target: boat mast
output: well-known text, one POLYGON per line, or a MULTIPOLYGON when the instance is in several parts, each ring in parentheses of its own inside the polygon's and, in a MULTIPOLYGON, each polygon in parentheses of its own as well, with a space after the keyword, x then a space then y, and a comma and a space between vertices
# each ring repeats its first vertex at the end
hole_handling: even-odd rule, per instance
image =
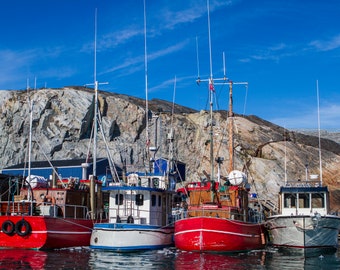
POLYGON ((228 81, 229 87, 229 102, 228 121, 229 143, 229 174, 233 169, 234 171, 234 121, 233 102, 233 85, 245 85, 247 90, 248 88, 248 82, 234 82, 231 80, 228 81))
POLYGON ((174 108, 175 102, 176 84, 176 77, 175 75, 174 82, 173 100, 172 102, 171 121, 171 126, 170 131, 167 136, 167 137, 169 144, 169 153, 168 157, 167 174, 168 179, 171 172, 172 174, 174 171, 174 131, 173 127, 174 123, 174 108))
POLYGON ((146 128, 146 148, 147 146, 146 153, 148 165, 148 171, 151 172, 150 153, 150 147, 149 128, 149 116, 148 97, 148 77, 147 48, 146 26, 146 2, 145 0, 143 1, 144 9, 144 55, 145 75, 145 108, 146 128))
MULTIPOLYGON (((33 100, 30 99, 29 86, 29 79, 27 79, 27 93, 29 109, 30 116, 29 121, 29 130, 28 155, 28 182, 30 182, 31 178, 31 163, 32 145, 32 132, 33 114, 33 100)), ((30 192, 28 192, 28 198, 26 198, 30 201, 31 200, 30 196, 30 192)), ((28 183, 29 185, 31 184, 29 183, 28 183)))
MULTIPOLYGON (((213 96, 215 92, 215 84, 229 84, 229 110, 228 115, 229 121, 228 125, 229 135, 229 172, 233 170, 233 165, 234 161, 233 154, 234 150, 233 135, 233 102, 232 95, 233 85, 244 85, 248 86, 248 82, 233 82, 227 78, 226 73, 224 51, 223 54, 223 68, 224 74, 223 78, 216 79, 214 80, 213 76, 212 65, 212 48, 211 43, 210 20, 210 15, 209 0, 207 0, 208 20, 209 49, 210 71, 210 75, 208 80, 209 84, 209 92, 210 114, 210 150, 211 172, 211 180, 215 179, 214 178, 214 153, 213 149, 214 145, 213 136, 213 96), (217 81, 217 83, 213 82, 217 81)), ((198 69, 198 79, 196 80, 197 84, 206 80, 201 80, 199 74, 199 67, 198 69)), ((198 55, 197 58, 197 65, 198 63, 198 55)), ((196 41, 197 44, 197 38, 196 41)), ((221 159, 218 160, 221 161, 221 159)))
POLYGON ((214 154, 213 127, 213 100, 214 84, 213 80, 212 61, 212 48, 211 43, 210 22, 210 13, 209 0, 207 0, 208 21, 208 30, 209 50, 209 60, 210 66, 209 87, 209 94, 210 114, 210 152, 211 172, 211 177, 210 175, 211 180, 214 180, 214 154))
POLYGON ((90 180, 90 194, 91 214, 91 218, 94 219, 96 214, 95 211, 96 208, 95 203, 95 181, 97 177, 96 167, 97 159, 97 127, 98 129, 97 123, 97 119, 98 97, 98 82, 96 76, 96 54, 97 32, 97 9, 95 9, 95 23, 94 36, 95 34, 94 41, 94 89, 95 93, 94 108, 94 120, 93 118, 94 123, 93 154, 93 175, 91 179, 90 180))
POLYGON ((98 121, 98 85, 101 84, 109 84, 106 82, 102 83, 98 83, 96 75, 96 67, 97 59, 96 55, 97 49, 97 9, 95 9, 95 21, 94 42, 94 89, 95 93, 94 100, 94 113, 93 122, 94 126, 93 141, 93 175, 91 179, 90 180, 90 201, 92 217, 93 220, 96 214, 95 211, 96 207, 95 202, 95 182, 97 179, 97 153, 98 121))
POLYGON ((229 168, 228 172, 230 173, 234 168, 234 143, 233 132, 234 134, 233 125, 234 127, 233 120, 233 106, 232 91, 233 83, 231 80, 229 83, 229 106, 228 119, 229 119, 228 123, 229 141, 229 168))

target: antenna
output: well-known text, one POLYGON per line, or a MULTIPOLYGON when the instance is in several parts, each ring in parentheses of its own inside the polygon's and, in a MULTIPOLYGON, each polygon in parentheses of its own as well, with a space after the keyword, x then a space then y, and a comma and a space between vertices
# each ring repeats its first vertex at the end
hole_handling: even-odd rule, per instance
POLYGON ((246 107, 247 103, 246 105, 247 101, 248 89, 248 82, 245 86, 246 90, 245 99, 244 106, 243 115, 247 114, 246 113, 246 107))
POLYGON ((172 109, 172 119, 171 121, 173 125, 173 119, 174 111, 175 101, 176 89, 176 85, 177 79, 175 75, 174 82, 174 87, 173 94, 172 109))
POLYGON ((223 66, 224 78, 226 81, 226 67, 225 58, 225 54, 224 51, 222 56, 223 58, 223 66))
POLYGON ((284 128, 284 142, 285 140, 284 151, 285 155, 284 164, 285 180, 285 184, 287 187, 287 131, 285 127, 284 128))
POLYGON ((96 69, 97 61, 96 57, 97 47, 97 7, 95 10, 95 20, 94 39, 94 79, 95 97, 95 101, 94 120, 94 138, 93 157, 93 177, 95 177, 97 176, 96 172, 96 168, 97 142, 97 128, 98 130, 97 123, 97 118, 98 98, 98 84, 96 76, 96 69))
MULTIPOLYGON (((232 109, 232 88, 233 84, 244 84, 248 85, 248 82, 238 82, 234 83, 226 77, 225 58, 224 51, 223 54, 223 64, 224 76, 223 78, 215 79, 215 83, 213 78, 212 63, 212 47, 211 42, 210 19, 210 15, 209 0, 207 0, 208 24, 209 51, 210 75, 208 79, 202 80, 198 77, 197 84, 200 84, 200 82, 207 81, 209 86, 209 92, 210 114, 210 149, 211 171, 211 180, 213 180, 214 174, 214 158, 213 145, 214 147, 213 140, 213 96, 215 92, 214 84, 229 84, 229 113, 228 118, 230 118, 229 125, 229 146, 230 162, 230 166, 229 171, 231 171, 233 167, 233 123, 232 118, 233 114, 232 109)), ((198 55, 197 57, 197 63, 198 61, 198 55)), ((199 70, 198 75, 199 77, 199 70)))
POLYGON ((323 175, 322 168, 322 163, 321 146, 321 138, 320 121, 320 105, 319 90, 318 79, 316 82, 317 93, 317 97, 318 119, 318 131, 319 149, 319 161, 320 179, 320 183, 322 187, 323 180, 322 173, 323 175))
POLYGON ((199 65, 199 61, 198 46, 198 39, 196 35, 196 50, 197 66, 197 74, 198 72, 197 77, 197 83, 199 83, 200 79, 199 65))

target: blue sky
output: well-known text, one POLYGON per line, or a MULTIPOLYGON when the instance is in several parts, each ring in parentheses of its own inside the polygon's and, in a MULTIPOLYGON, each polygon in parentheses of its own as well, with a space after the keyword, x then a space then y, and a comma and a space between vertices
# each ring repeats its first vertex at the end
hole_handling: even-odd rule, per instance
MULTIPOLYGON (((227 77, 235 82, 241 81, 250 83, 247 91, 242 85, 234 85, 234 112, 241 114, 254 115, 287 128, 302 128, 317 129, 317 101, 316 80, 319 85, 321 129, 340 130, 340 85, 338 79, 340 75, 340 3, 336 0, 319 1, 315 0, 210 0, 210 10, 213 74, 215 79, 223 76, 223 52, 225 53, 227 77)), ((145 98, 144 35, 143 0, 34 0, 30 1, 5 0, 1 2, 0 55, 0 89, 25 89, 27 78, 31 87, 47 87, 51 88, 92 83, 94 79, 94 47, 95 12, 97 8, 97 81, 110 83, 98 87, 102 90, 145 98)), ((148 99, 156 98, 163 99, 196 109, 208 109, 208 86, 204 84, 197 86, 196 82, 198 71, 202 79, 210 77, 206 0, 146 0, 148 75, 148 99)), ((228 87, 217 85, 214 109, 228 109, 228 87)))

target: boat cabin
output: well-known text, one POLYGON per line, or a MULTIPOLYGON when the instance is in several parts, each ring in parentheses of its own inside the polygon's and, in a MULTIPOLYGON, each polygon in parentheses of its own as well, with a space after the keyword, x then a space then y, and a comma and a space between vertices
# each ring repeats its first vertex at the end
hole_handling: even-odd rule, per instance
MULTIPOLYGON (((8 200, 0 201, 0 215, 34 215, 69 218, 88 219, 90 211, 90 180, 81 180, 74 178, 67 179, 62 179, 54 188, 47 182, 43 185, 37 184, 39 185, 33 186, 31 182, 31 189, 26 186, 20 188, 20 194, 14 195, 12 199, 8 200)), ((98 195, 96 198, 96 205, 100 206, 102 203, 102 198, 98 195)), ((96 181, 97 190, 101 190, 101 183, 96 181)))
POLYGON ((172 217, 167 214, 171 213, 173 198, 175 192, 166 188, 165 180, 165 176, 155 176, 155 175, 148 177, 139 176, 136 174, 129 174, 127 184, 113 183, 111 185, 102 188, 104 197, 108 196, 108 209, 109 223, 124 223, 145 224, 162 226, 166 226, 172 217))
POLYGON ((280 188, 279 199, 280 214, 285 215, 308 215, 313 214, 316 212, 322 215, 327 215, 329 208, 329 195, 328 188, 319 186, 318 187, 304 186, 285 186, 280 188))

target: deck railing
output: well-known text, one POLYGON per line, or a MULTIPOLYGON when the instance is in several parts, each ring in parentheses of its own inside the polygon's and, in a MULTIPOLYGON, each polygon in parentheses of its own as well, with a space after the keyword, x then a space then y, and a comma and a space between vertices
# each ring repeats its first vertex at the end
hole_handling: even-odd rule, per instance
POLYGON ((86 206, 64 204, 66 205, 57 205, 50 203, 45 203, 38 206, 35 202, 25 201, 13 201, 11 202, 0 202, 0 215, 37 215, 57 217, 70 218, 86 218, 89 211, 86 206))
POLYGON ((227 219, 243 221, 248 221, 252 223, 260 223, 264 221, 264 214, 256 211, 248 211, 248 213, 244 212, 240 213, 232 210, 233 209, 205 209, 203 208, 191 210, 186 210, 183 208, 174 208, 172 212, 172 216, 174 221, 185 218, 192 217, 204 216, 209 217, 226 218, 227 219))

